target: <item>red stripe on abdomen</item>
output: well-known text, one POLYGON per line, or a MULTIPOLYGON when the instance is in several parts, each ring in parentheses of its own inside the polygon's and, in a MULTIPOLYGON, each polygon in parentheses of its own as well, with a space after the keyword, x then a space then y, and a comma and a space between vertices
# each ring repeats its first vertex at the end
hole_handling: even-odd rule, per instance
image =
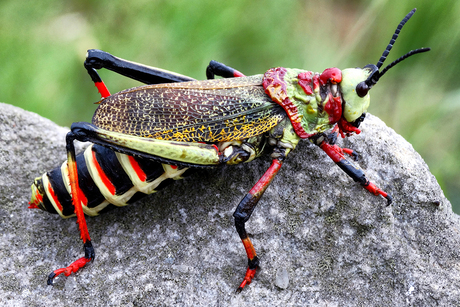
POLYGON ((93 162, 95 166, 99 177, 104 185, 112 195, 115 195, 116 191, 116 189, 115 187, 107 176, 102 169, 96 158, 96 152, 92 150, 92 154, 93 162))

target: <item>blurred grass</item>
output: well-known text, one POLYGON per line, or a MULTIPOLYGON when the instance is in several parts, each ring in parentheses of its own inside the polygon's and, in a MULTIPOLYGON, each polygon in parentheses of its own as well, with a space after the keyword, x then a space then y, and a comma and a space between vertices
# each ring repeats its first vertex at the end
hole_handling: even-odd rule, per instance
MULTIPOLYGON (((82 65, 86 50, 92 48, 102 49, 123 58, 174 71, 200 79, 205 79, 204 71, 209 60, 214 59, 236 68, 248 75, 261 73, 274 66, 301 68, 320 72, 329 67, 355 67, 377 62, 398 23, 414 6, 419 9, 403 30, 389 57, 389 62, 410 50, 424 46, 433 47, 430 53, 416 56, 393 68, 371 92, 372 100, 370 112, 378 116, 409 141, 427 162, 454 206, 455 212, 460 212, 460 164, 458 160, 460 149, 460 79, 455 75, 460 69, 458 52, 460 45, 460 1, 399 0, 309 1, 221 1, 209 0, 187 1, 100 1, 53 0, 31 1, 1 0, 0 5, 0 100, 40 114, 61 125, 68 126, 75 121, 90 121, 98 95, 82 65)), ((101 72, 102 76, 111 91, 115 92, 139 84, 109 72, 101 72)))

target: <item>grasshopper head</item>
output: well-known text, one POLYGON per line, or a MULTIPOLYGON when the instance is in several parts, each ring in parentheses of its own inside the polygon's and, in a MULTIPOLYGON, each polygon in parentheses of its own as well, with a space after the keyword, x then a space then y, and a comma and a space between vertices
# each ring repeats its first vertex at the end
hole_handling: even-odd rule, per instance
POLYGON ((343 111, 343 118, 348 123, 342 123, 342 125, 355 127, 357 128, 364 117, 364 115, 368 108, 370 102, 369 91, 388 70, 403 60, 415 54, 425 52, 430 50, 430 48, 422 48, 410 51, 393 62, 380 71, 382 65, 389 53, 403 26, 412 16, 415 13, 416 9, 414 9, 408 13, 398 26, 390 42, 376 65, 372 64, 367 65, 363 68, 346 69, 342 70, 341 90, 344 102, 343 111))
POLYGON ((363 85, 372 72, 371 66, 376 66, 374 65, 368 65, 362 69, 360 68, 351 68, 342 70, 342 79, 340 86, 343 98, 345 102, 343 109, 343 116, 347 122, 352 123, 358 119, 361 115, 367 111, 370 103, 370 96, 367 88, 363 85))

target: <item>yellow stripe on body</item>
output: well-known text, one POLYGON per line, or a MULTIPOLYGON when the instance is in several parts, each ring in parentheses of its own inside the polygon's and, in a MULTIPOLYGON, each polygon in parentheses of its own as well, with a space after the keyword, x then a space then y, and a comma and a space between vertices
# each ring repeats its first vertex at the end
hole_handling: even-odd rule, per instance
MULTIPOLYGON (((105 200, 102 203, 95 207, 91 208, 87 207, 82 201, 82 205, 83 211, 86 215, 91 216, 95 216, 99 215, 99 212, 109 205, 109 201, 105 200)), ((62 164, 61 169, 61 174, 64 181, 65 189, 66 187, 67 192, 71 195, 69 176, 67 165, 67 161, 66 161, 62 164)), ((89 145, 85 150, 84 154, 91 154, 93 145, 89 145)), ((72 217, 76 215, 74 213, 73 215, 67 217, 72 217)))
MULTIPOLYGON (((48 199, 54 208, 57 213, 63 218, 65 219, 70 217, 74 217, 76 215, 74 214, 67 216, 63 215, 62 211, 58 206, 54 200, 49 189, 50 183, 47 175, 46 173, 42 176, 43 186, 48 199)), ((67 164, 67 162, 63 162, 66 164, 67 164)), ((68 181, 68 176, 67 178, 67 183, 68 181)), ((67 189, 67 185, 66 183, 66 187, 67 189)))
POLYGON ((181 175, 189 168, 178 169, 166 164, 162 164, 163 168, 165 172, 154 180, 150 182, 140 180, 136 172, 133 168, 131 164, 127 155, 123 154, 117 152, 116 155, 120 163, 132 182, 133 186, 128 192, 134 189, 137 193, 137 191, 146 194, 150 194, 156 192, 155 189, 165 180, 170 178, 176 180, 181 179, 181 175))
MULTIPOLYGON (((121 195, 113 195, 108 189, 101 179, 96 169, 94 158, 92 151, 92 144, 84 150, 84 155, 87 168, 90 175, 97 187, 105 199, 105 200, 98 205, 92 208, 87 207, 82 201, 82 207, 85 214, 89 216, 97 216, 99 212, 110 204, 121 207, 128 205, 128 202, 136 192, 140 192, 146 194, 150 194, 154 193, 156 188, 165 180, 170 178, 177 180, 182 179, 181 175, 189 168, 176 169, 166 164, 162 164, 164 173, 151 182, 148 182, 140 180, 132 166, 127 155, 116 152, 117 157, 124 170, 131 180, 133 187, 121 195)), ((63 215, 47 188, 49 183, 48 177, 45 173, 42 177, 46 193, 51 203, 60 216, 63 218, 75 217, 75 214, 67 216, 63 215)), ((61 174, 67 191, 71 196, 68 170, 67 165, 67 160, 61 166, 61 174)))
MULTIPOLYGON (((92 145, 85 150, 84 155, 85 160, 88 171, 91 177, 95 183, 101 193, 108 202, 114 205, 119 207, 126 206, 128 201, 135 193, 135 191, 129 190, 125 193, 121 195, 113 195, 109 190, 107 186, 105 185, 97 171, 97 165, 98 163, 93 155, 92 150, 92 145)), ((98 207, 102 205, 96 206, 98 207)))

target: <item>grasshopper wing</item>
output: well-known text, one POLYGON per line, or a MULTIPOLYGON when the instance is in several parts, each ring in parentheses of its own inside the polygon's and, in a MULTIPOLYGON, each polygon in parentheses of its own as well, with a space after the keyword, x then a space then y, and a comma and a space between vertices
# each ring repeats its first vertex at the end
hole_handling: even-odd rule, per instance
POLYGON ((262 75, 247 77, 187 82, 141 86, 126 90, 110 96, 103 100, 94 114, 92 123, 99 128, 135 136, 165 140, 189 142, 218 142, 244 139, 261 134, 271 129, 286 117, 284 110, 266 95, 262 86, 262 75))

